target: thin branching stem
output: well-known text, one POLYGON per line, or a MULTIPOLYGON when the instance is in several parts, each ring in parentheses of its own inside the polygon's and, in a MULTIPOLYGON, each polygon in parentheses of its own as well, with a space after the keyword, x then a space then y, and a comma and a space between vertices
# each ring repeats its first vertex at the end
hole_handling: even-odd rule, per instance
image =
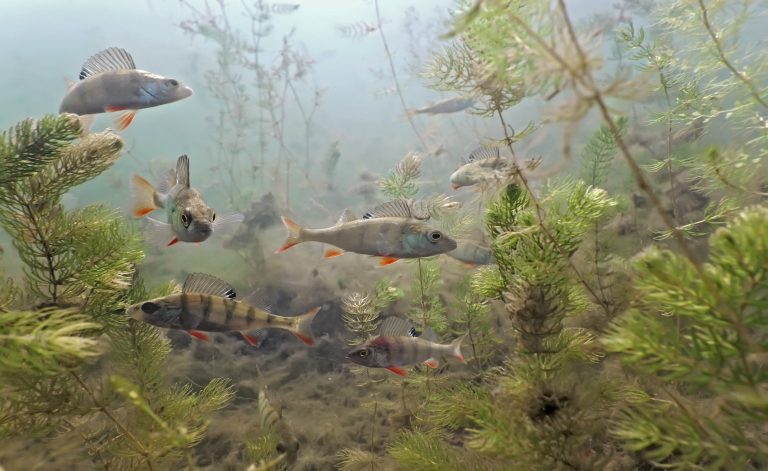
POLYGON ((702 22, 715 47, 716 52, 719 59, 730 72, 747 87, 750 93, 757 102, 764 107, 768 109, 768 103, 760 95, 759 91, 752 81, 751 81, 732 64, 727 57, 720 41, 709 20, 708 11, 703 0, 698 0, 698 4, 700 8, 702 22))
POLYGON ((379 8, 379 0, 374 0, 375 9, 377 21, 377 29, 379 32, 387 57, 396 90, 404 112, 409 123, 414 133, 420 142, 424 151, 428 150, 428 146, 418 130, 412 118, 408 112, 408 107, 405 101, 399 81, 393 59, 383 29, 379 8))
MULTIPOLYGON (((607 314, 610 314, 610 308, 608 302, 597 294, 578 269, 574 263, 549 230, 544 223, 544 215, 540 203, 536 197, 530 186, 527 178, 519 167, 515 164, 514 173, 519 179, 526 190, 535 209, 538 225, 542 232, 558 251, 563 259, 568 263, 579 281, 596 301, 600 304, 607 314)), ((505 141, 509 149, 512 150, 512 142, 507 127, 500 109, 497 110, 505 136, 505 141)))
POLYGON ((100 402, 93 391, 77 373, 72 370, 70 373, 80 386, 92 400, 97 409, 113 422, 120 431, 132 441, 135 443, 138 448, 139 453, 145 458, 149 470, 152 471, 153 467, 149 452, 145 446, 113 415, 111 411, 100 402))

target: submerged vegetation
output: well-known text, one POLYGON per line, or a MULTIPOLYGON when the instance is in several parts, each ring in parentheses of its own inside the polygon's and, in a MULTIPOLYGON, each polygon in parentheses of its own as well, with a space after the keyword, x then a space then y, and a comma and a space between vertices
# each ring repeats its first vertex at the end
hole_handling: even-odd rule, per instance
MULTIPOLYGON (((482 233, 493 263, 468 267, 438 256, 405 261, 369 276, 365 257, 327 272, 312 260, 292 265, 288 277, 264 255, 259 235, 240 234, 235 245, 256 283, 273 276, 289 278, 268 284, 279 303, 326 303, 322 342, 303 353, 270 337, 252 357, 252 347, 222 354, 242 357, 259 388, 205 374, 185 378, 170 359, 173 344, 159 329, 126 317, 126 306, 179 291, 173 283, 149 290, 138 270, 144 258, 139 231, 115 211, 100 204, 65 210, 61 199, 70 189, 96 177, 114 164, 124 147, 121 138, 110 132, 84 134, 77 116, 66 114, 26 120, 0 135, 0 224, 9 235, 24 269, 22 278, 0 278, 0 438, 45 438, 45 448, 75 443, 72 464, 107 469, 196 469, 215 419, 239 403, 238 415, 258 417, 258 427, 232 431, 224 440, 238 441, 237 464, 255 469, 319 469, 332 463, 339 469, 506 470, 764 469, 768 464, 768 254, 765 161, 768 150, 768 80, 765 49, 745 44, 752 18, 765 16, 765 2, 705 0, 650 1, 626 0, 609 17, 574 20, 565 0, 459 0, 444 40, 420 74, 431 89, 476 99, 469 112, 488 126, 477 131, 477 140, 508 155, 510 174, 468 202, 424 191, 442 186, 423 178, 422 165, 429 159, 430 177, 451 174, 428 148, 417 119, 407 114, 415 148, 381 177, 369 177, 384 200, 400 200, 414 219, 428 220, 451 238, 482 233), (389 315, 409 320, 418 336, 436 335, 442 343, 461 336, 466 365, 441 358, 408 367, 407 377, 395 376, 386 370, 341 364, 347 349, 373 338, 389 315), (508 119, 525 101, 543 107, 544 114, 515 131, 508 119), (540 159, 529 154, 531 140, 556 136, 557 151, 540 159), (323 408, 292 410, 287 398, 322 401, 323 408), (315 367, 321 379, 315 390, 306 375, 315 367), (310 445, 312 426, 322 429, 310 445)), ((219 105, 212 119, 214 172, 233 208, 254 204, 251 228, 262 231, 275 222, 275 206, 290 207, 302 168, 308 189, 305 206, 330 212, 318 192, 334 193, 345 204, 341 142, 316 146, 314 120, 323 95, 312 79, 312 61, 287 33, 268 67, 264 43, 273 31, 274 15, 290 15, 299 5, 257 2, 242 5, 252 31, 240 33, 227 21, 231 13, 223 1, 205 2, 205 12, 182 0, 192 18, 181 25, 185 32, 215 44, 216 66, 204 76, 219 105), (301 118, 301 126, 288 126, 289 107, 301 118)), ((377 0, 372 3, 376 21, 337 26, 343 36, 358 39, 377 32, 403 112, 407 104, 377 0)), ((213 363, 222 350, 209 346, 193 360, 213 363)))

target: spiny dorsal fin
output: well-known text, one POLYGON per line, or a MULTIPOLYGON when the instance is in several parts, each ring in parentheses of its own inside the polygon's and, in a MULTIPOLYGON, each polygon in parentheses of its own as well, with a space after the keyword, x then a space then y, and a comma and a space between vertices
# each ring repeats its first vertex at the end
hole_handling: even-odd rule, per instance
POLYGON ((346 208, 343 212, 335 225, 335 226, 339 226, 348 222, 349 222, 353 221, 357 219, 350 209, 346 208))
POLYGON ((379 326, 378 333, 381 336, 393 336, 397 337, 400 336, 417 337, 418 333, 414 324, 408 320, 393 316, 391 316, 384 319, 379 326))
POLYGON ((188 156, 185 154, 179 157, 177 161, 176 172, 176 180, 177 184, 181 184, 188 188, 190 187, 189 172, 189 161, 188 156))
POLYGON ((182 288, 182 293, 187 293, 208 294, 231 299, 236 299, 236 293, 233 287, 226 282, 210 275, 202 273, 191 273, 186 279, 182 288))
POLYGON ((468 162, 474 162, 476 161, 500 157, 500 152, 498 147, 492 147, 480 146, 470 153, 468 158, 468 162))
POLYGON ((102 72, 118 70, 128 70, 137 68, 130 54, 122 48, 110 47, 95 54, 88 58, 83 65, 79 76, 80 80, 84 79, 102 72))
POLYGON ((430 328, 426 328, 422 333, 411 321, 393 316, 391 316, 384 319, 379 326, 378 331, 378 336, 404 336, 416 338, 418 337, 436 343, 440 340, 438 335, 430 328))
POLYGON ((384 203, 367 212, 363 215, 362 219, 370 219, 386 217, 395 217, 421 219, 428 219, 430 216, 423 217, 414 212, 411 200, 402 199, 399 199, 384 203))

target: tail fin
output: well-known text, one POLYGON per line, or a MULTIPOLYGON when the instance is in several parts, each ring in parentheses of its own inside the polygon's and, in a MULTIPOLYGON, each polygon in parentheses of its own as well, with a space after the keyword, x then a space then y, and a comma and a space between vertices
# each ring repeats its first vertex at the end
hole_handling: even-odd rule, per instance
POLYGON ((462 342, 468 335, 468 333, 465 333, 451 342, 452 352, 451 350, 452 355, 460 361, 460 362, 465 363, 465 359, 461 352, 460 348, 462 342))
POLYGON ((311 327, 312 322, 316 314, 320 311, 321 307, 316 307, 302 315, 295 317, 295 322, 292 331, 301 341, 308 345, 314 345, 314 339, 311 327))
POLYGON ((134 217, 143 217, 155 210, 157 206, 155 203, 155 188, 145 179, 138 175, 133 175, 131 183, 131 188, 133 195, 133 200, 132 213, 134 217))
POLYGON ((280 253, 285 251, 302 241, 300 237, 301 233, 301 227, 297 224, 291 220, 285 217, 281 217, 283 223, 288 233, 284 244, 275 252, 280 253))

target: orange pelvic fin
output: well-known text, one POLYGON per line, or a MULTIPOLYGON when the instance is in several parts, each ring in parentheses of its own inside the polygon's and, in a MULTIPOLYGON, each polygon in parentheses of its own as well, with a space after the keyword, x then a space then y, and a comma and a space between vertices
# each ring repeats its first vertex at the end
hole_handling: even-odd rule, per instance
POLYGON ((210 339, 208 335, 200 331, 192 330, 191 330, 186 331, 192 336, 200 340, 207 341, 211 340, 210 339))
POLYGON ((398 261, 400 259, 393 257, 381 257, 379 262, 379 266, 385 266, 390 265, 398 261))
POLYGON ((426 360, 422 363, 426 366, 430 368, 438 368, 439 366, 439 362, 436 360, 432 358, 426 360))
POLYGON ((327 259, 337 257, 343 255, 345 252, 342 250, 334 248, 329 248, 325 251, 324 256, 324 258, 327 259))
POLYGON ((391 367, 387 367, 386 369, 398 375, 403 377, 407 376, 407 372, 405 369, 398 367, 393 366, 391 367))
POLYGON ((118 131, 124 131, 133 121, 135 117, 137 112, 134 110, 128 110, 123 112, 114 120, 114 124, 118 131))
POLYGON ((174 245, 179 242, 179 239, 176 237, 174 237, 166 246, 166 247, 170 247, 170 246, 174 245))
POLYGON ((260 331, 254 332, 253 336, 241 331, 240 333, 245 340, 252 346, 258 348, 264 339, 263 332, 260 331))

